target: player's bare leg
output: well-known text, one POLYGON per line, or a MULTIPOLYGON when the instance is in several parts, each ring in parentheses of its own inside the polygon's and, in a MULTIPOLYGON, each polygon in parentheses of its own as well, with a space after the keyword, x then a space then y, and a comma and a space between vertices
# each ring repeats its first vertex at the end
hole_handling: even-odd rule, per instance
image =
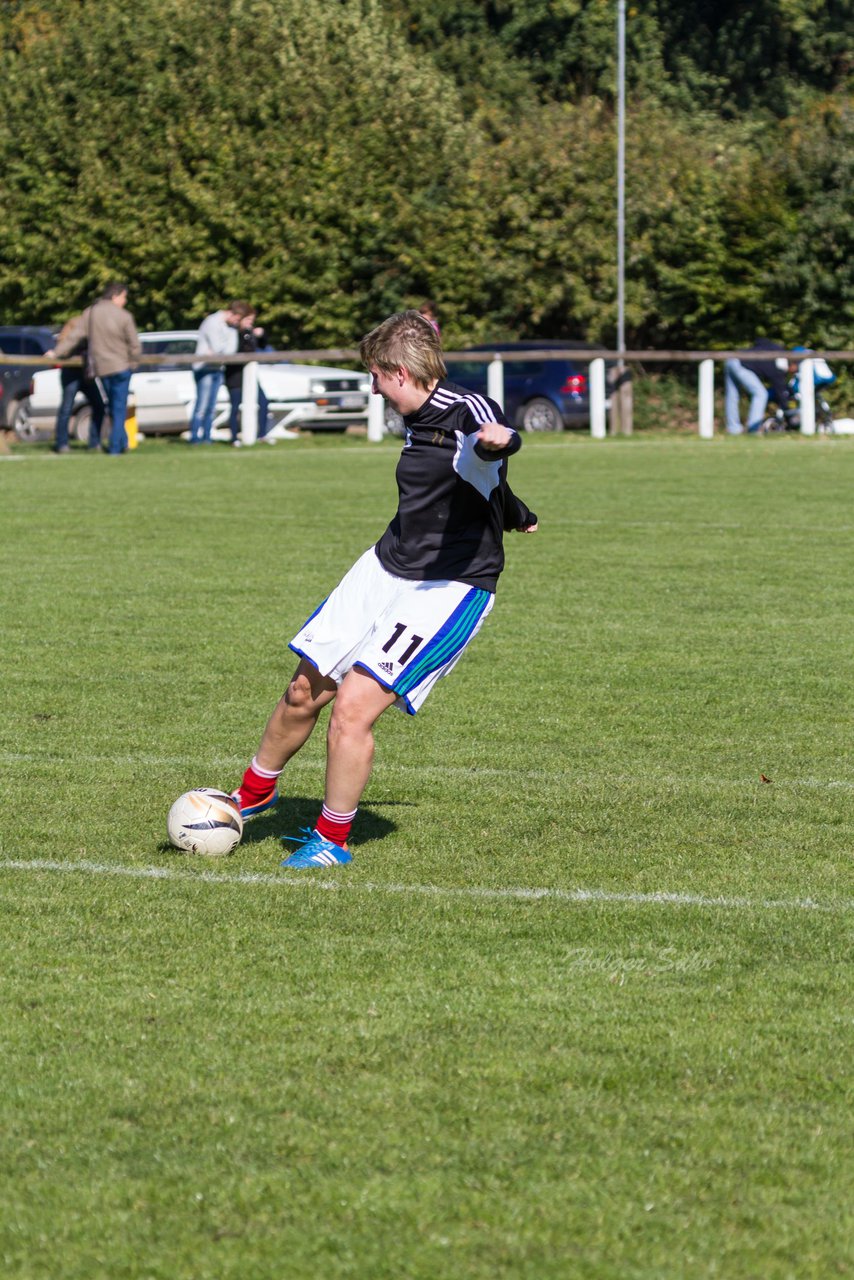
POLYGON ((327 766, 324 804, 342 814, 356 809, 370 775, 374 754, 373 727, 377 720, 396 700, 396 695, 381 685, 370 674, 355 668, 345 676, 340 687, 331 716, 327 736, 327 766))
POLYGON ((361 796, 370 776, 374 752, 373 727, 377 720, 396 700, 396 696, 363 671, 353 669, 347 673, 338 690, 327 733, 327 769, 324 802, 315 827, 306 831, 306 838, 289 836, 285 840, 302 846, 284 860, 283 866, 298 868, 325 867, 349 863, 353 858, 347 847, 347 840, 361 796))
POLYGON ((256 757, 258 764, 266 770, 280 771, 291 757, 304 745, 314 728, 321 710, 336 696, 338 686, 330 678, 320 674, 312 663, 302 658, 286 690, 267 723, 256 757))
POLYGON ((256 755, 245 772, 238 788, 233 794, 244 818, 256 816, 274 807, 278 801, 277 781, 284 765, 302 747, 314 728, 320 712, 336 695, 337 687, 334 681, 320 674, 309 661, 302 659, 267 724, 256 755))

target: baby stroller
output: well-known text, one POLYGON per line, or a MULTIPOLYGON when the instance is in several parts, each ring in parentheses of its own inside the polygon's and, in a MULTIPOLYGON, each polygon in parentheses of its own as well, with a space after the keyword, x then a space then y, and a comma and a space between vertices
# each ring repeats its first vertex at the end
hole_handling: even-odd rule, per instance
MULTIPOLYGON (((800 404, 800 364, 787 384, 788 399, 786 404, 778 406, 775 411, 765 418, 760 429, 763 433, 800 430, 801 425, 800 404)), ((823 391, 835 381, 835 375, 825 360, 819 357, 813 360, 815 396, 815 427, 817 433, 833 434, 834 426, 833 413, 823 391)), ((806 353, 810 349, 797 347, 792 350, 806 353)))

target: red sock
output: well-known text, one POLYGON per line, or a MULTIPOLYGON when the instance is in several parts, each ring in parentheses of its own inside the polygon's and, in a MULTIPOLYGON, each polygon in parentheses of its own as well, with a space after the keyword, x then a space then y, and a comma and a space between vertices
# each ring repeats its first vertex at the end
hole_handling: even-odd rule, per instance
POLYGON ((265 770, 259 767, 254 757, 252 762, 245 772, 238 789, 243 807, 252 806, 266 799, 271 793, 282 770, 274 771, 265 770))
POLYGON ((324 803, 321 814, 315 826, 315 830, 322 836, 340 847, 345 847, 357 810, 344 814, 338 813, 332 810, 324 803))

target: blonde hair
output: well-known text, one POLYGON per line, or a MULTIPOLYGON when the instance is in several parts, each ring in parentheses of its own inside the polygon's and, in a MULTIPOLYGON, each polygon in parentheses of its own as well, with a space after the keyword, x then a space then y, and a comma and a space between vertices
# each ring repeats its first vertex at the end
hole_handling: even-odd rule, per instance
POLYGON ((429 320, 415 310, 408 310, 391 316, 363 337, 360 344, 360 357, 366 368, 376 367, 386 374, 392 374, 399 368, 405 368, 416 385, 427 388, 434 382, 446 376, 447 370, 443 359, 440 339, 429 320))

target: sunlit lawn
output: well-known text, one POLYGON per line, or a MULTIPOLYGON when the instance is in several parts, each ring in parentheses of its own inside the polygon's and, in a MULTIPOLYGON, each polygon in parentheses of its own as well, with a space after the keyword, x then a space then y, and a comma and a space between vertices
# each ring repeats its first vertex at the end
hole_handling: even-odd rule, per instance
POLYGON ((446 1278, 829 1277, 852 1271, 851 947, 854 766, 850 746, 854 651, 854 444, 844 440, 587 441, 532 438, 512 465, 513 486, 542 518, 536 537, 511 537, 497 605, 481 637, 415 719, 390 713, 378 728, 377 764, 354 830, 352 866, 301 877, 280 870, 280 835, 316 818, 324 780, 322 729, 290 769, 280 810, 255 821, 232 858, 206 863, 165 846, 165 813, 189 785, 234 786, 293 664, 286 641, 393 512, 396 445, 318 439, 193 455, 177 441, 145 442, 133 457, 54 457, 37 447, 0 462, 3 676, 0 892, 3 907, 0 1068, 0 1271, 4 1276, 175 1280, 272 1277, 446 1278))

